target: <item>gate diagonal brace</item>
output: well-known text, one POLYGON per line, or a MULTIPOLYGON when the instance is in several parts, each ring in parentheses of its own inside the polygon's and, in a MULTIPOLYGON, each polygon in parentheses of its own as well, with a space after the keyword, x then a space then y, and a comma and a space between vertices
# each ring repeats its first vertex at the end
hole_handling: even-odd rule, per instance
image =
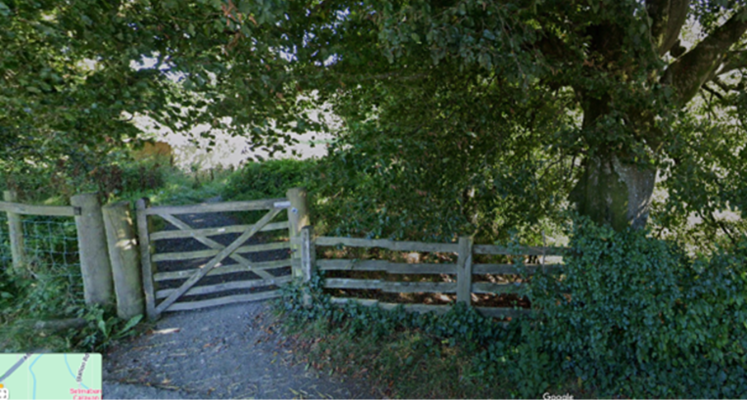
POLYGON ((282 209, 273 209, 268 213, 248 230, 246 231, 229 245, 223 249, 207 263, 200 268, 174 292, 156 307, 155 312, 156 315, 160 314, 170 306, 181 296, 192 287, 195 283, 201 279, 211 270, 243 244, 247 240, 257 233, 263 227, 282 211, 282 209))
MULTIPOLYGON (((246 267, 251 272, 255 273, 265 279, 272 279, 276 277, 263 270, 254 270, 251 265, 252 262, 239 254, 231 254, 229 257, 240 264, 242 267, 246 267)), ((196 234, 192 234, 191 237, 212 249, 217 250, 221 250, 225 248, 225 246, 205 236, 196 234)), ((194 230, 191 226, 175 217, 173 215, 165 214, 157 214, 173 225, 182 230, 194 230)))

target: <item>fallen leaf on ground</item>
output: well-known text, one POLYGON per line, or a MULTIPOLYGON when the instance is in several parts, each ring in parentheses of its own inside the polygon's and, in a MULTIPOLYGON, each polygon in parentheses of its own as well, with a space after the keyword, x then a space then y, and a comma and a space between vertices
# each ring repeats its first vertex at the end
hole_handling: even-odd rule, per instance
POLYGON ((175 328, 169 328, 158 330, 154 330, 150 332, 153 334, 166 334, 175 333, 179 332, 181 328, 177 328, 179 327, 175 328))

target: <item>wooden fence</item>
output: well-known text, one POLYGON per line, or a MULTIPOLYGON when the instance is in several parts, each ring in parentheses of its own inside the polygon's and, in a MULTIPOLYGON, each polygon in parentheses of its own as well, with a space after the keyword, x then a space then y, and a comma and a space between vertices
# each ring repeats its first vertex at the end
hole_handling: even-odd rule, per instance
MULTIPOLYGON (((322 271, 382 271, 395 276, 445 274, 456 276, 452 282, 409 281, 395 280, 343 278, 325 278, 324 287, 330 289, 375 289, 385 293, 431 293, 456 294, 456 302, 471 304, 472 294, 517 294, 524 283, 495 283, 486 281, 472 282, 475 275, 518 275, 516 266, 506 263, 473 263, 474 255, 539 256, 543 258, 549 256, 562 256, 564 249, 557 247, 519 247, 513 248, 491 245, 474 245, 470 237, 460 237, 458 243, 433 243, 333 237, 313 237, 313 227, 306 226, 296 241, 301 247, 300 269, 304 272, 304 279, 308 280, 316 268, 322 271), (457 263, 399 263, 381 260, 336 259, 316 259, 317 247, 343 246, 363 248, 381 248, 395 251, 453 253, 457 255, 457 263)), ((333 297, 332 301, 336 303, 356 302, 363 305, 392 309, 402 304, 407 311, 445 313, 452 305, 408 304, 388 303, 370 299, 333 297)), ((476 307, 483 315, 498 318, 516 317, 525 314, 529 310, 504 307, 476 307)), ((526 265, 526 272, 530 274, 540 269, 546 271, 559 268, 561 264, 542 264, 526 265)))
POLYGON ((13 269, 21 270, 27 263, 22 222, 22 215, 60 216, 74 218, 77 232, 78 248, 86 304, 104 304, 112 302, 112 274, 110 266, 101 206, 95 194, 82 194, 71 197, 71 206, 48 206, 30 205, 17 202, 16 192, 10 191, 4 191, 4 201, 0 201, 0 212, 5 212, 8 218, 9 238, 13 269))
MULTIPOLYGON (((379 271, 395 277, 411 275, 447 275, 452 278, 439 281, 415 280, 363 279, 352 277, 328 277, 323 286, 328 289, 374 289, 386 293, 438 293, 452 295, 458 303, 471 304, 473 295, 490 294, 518 294, 523 283, 499 283, 474 278, 481 275, 516 275, 518 271, 514 265, 507 263, 474 263, 475 255, 534 256, 562 256, 565 248, 551 247, 514 247, 474 244, 470 237, 460 237, 457 243, 435 243, 315 236, 309 218, 306 190, 295 187, 287 192, 287 198, 242 202, 150 207, 146 200, 138 201, 135 219, 127 202, 101 206, 95 194, 81 194, 71 198, 71 206, 60 207, 28 205, 17 202, 14 192, 5 192, 0 211, 7 213, 13 266, 20 269, 25 265, 21 215, 69 216, 75 218, 86 304, 109 304, 116 295, 117 313, 123 318, 130 318, 145 311, 152 318, 167 310, 189 309, 238 301, 255 300, 277 296, 277 291, 230 296, 201 301, 175 302, 183 295, 210 294, 230 290, 251 288, 259 285, 274 286, 286 283, 293 278, 309 280, 316 268, 322 271, 379 271), (448 253, 456 254, 456 263, 402 263, 383 260, 331 259, 316 259, 317 247, 386 248, 392 251, 448 253), (270 210, 261 220, 254 224, 194 229, 173 216, 179 214, 256 210, 270 210), (192 238, 207 246, 206 250, 155 254, 152 241, 176 238, 192 238), (288 228, 290 242, 244 245, 245 241, 259 231, 288 228), (195 258, 210 258, 208 262, 197 269, 156 272, 153 264, 162 261, 185 260, 195 258), (251 262, 240 254, 290 247, 290 260, 251 262), (259 279, 194 286, 203 277, 236 273, 242 271, 256 273, 259 279), (148 218, 158 215, 179 229, 171 231, 150 232, 148 218), (208 237, 228 233, 242 233, 230 245, 221 245, 208 237), (292 267, 292 276, 269 275, 267 271, 288 265, 292 267), (185 280, 179 287, 157 289, 158 281, 185 280), (287 210, 288 222, 269 223, 281 210, 287 210), (232 258, 239 264, 221 265, 222 260, 232 258)), ((404 304, 352 297, 333 297, 333 303, 356 302, 363 305, 392 309, 401 305, 408 311, 444 313, 450 308, 450 304, 404 304)), ((477 309, 485 316, 504 318, 519 316, 529 311, 508 307, 482 307, 477 303, 477 309)), ((541 263, 526 266, 525 272, 532 274, 539 269, 549 271, 562 265, 541 263)))

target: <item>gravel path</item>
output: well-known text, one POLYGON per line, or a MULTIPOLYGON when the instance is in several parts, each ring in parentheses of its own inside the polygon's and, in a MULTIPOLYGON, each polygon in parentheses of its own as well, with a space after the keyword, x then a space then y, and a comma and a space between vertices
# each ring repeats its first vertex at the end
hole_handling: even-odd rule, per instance
MULTIPOLYGON (((278 331, 276 318, 268 301, 227 305, 192 311, 167 313, 145 334, 119 344, 104 355, 104 398, 140 399, 145 398, 362 398, 382 397, 363 380, 350 379, 319 371, 294 363, 293 347, 288 343, 288 338, 278 331)), ((229 217, 218 214, 196 214, 184 216, 184 220, 194 227, 206 227, 236 224, 229 217)), ((262 257, 252 261, 263 261, 268 258, 262 257)), ((265 257, 277 258, 277 254, 265 257)))

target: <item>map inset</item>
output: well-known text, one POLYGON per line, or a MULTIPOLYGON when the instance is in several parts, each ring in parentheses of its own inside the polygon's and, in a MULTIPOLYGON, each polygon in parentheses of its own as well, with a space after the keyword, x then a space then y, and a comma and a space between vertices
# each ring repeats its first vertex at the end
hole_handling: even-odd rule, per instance
POLYGON ((33 353, 21 354, 0 354, 0 399, 4 400, 35 399, 45 400, 49 399, 100 400, 102 396, 102 361, 101 354, 95 353, 71 354, 33 353))

